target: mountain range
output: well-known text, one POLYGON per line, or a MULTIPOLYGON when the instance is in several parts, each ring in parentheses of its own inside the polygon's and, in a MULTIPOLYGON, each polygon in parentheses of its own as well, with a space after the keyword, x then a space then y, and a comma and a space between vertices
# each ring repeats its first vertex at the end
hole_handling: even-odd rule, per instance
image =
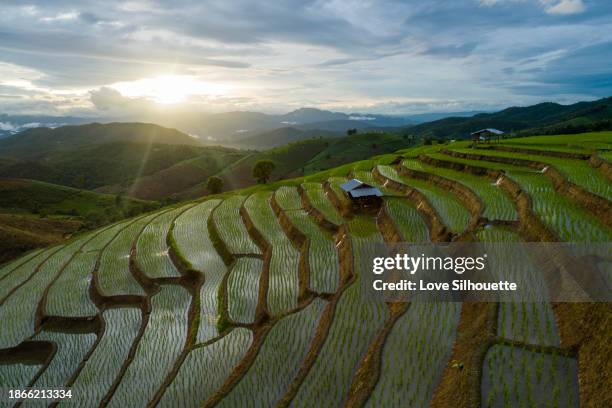
POLYGON ((232 143, 243 146, 250 145, 254 136, 280 128, 289 127, 301 131, 309 132, 314 131, 343 133, 349 128, 361 129, 399 127, 416 124, 449 116, 470 116, 479 112, 432 113, 408 115, 388 115, 355 113, 349 114, 312 108, 301 108, 285 114, 268 114, 256 112, 245 112, 209 113, 172 111, 120 117, 91 117, 12 115, 0 114, 0 139, 36 127, 56 128, 61 126, 85 124, 95 122, 101 123, 126 122, 154 123, 165 127, 174 128, 191 135, 199 137, 203 143, 232 143))
MULTIPOLYGON (((386 132, 405 133, 418 137, 451 138, 467 138, 470 132, 484 128, 492 127, 508 132, 524 135, 540 133, 573 133, 590 130, 603 130, 612 126, 609 121, 612 117, 612 97, 595 101, 565 105, 549 102, 523 107, 512 107, 496 112, 476 112, 430 113, 398 116, 363 113, 343 113, 311 108, 302 108, 283 114, 271 114, 241 111, 221 113, 205 113, 178 111, 158 112, 136 116, 117 118, 98 118, 94 121, 105 124, 116 122, 127 123, 152 123, 171 129, 177 129, 182 135, 175 134, 169 143, 182 144, 223 145, 237 148, 256 149, 266 149, 292 142, 317 137, 343 137, 348 129, 371 132, 386 132)), ((60 125, 90 123, 92 118, 20 116, 0 115, 0 138, 8 139, 16 133, 29 138, 27 144, 36 144, 35 137, 43 137, 49 129, 37 131, 36 127, 56 128, 60 125)), ((95 133, 95 127, 87 130, 95 133)))

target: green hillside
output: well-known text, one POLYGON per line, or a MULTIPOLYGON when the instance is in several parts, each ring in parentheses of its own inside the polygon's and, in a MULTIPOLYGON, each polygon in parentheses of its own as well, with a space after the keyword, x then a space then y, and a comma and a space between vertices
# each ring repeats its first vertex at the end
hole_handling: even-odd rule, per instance
MULTIPOLYGON (((133 142, 111 142, 78 147, 55 152, 36 160, 16 160, 0 166, 0 177, 28 178, 80 188, 94 189, 104 186, 119 184, 130 185, 136 180, 145 176, 150 176, 184 162, 194 160, 202 164, 204 177, 216 172, 233 161, 240 158, 245 154, 234 149, 215 147, 206 147, 183 145, 135 143, 133 142)), ((122 191, 120 187, 109 191, 122 191)))
POLYGON ((263 132, 253 136, 238 140, 233 143, 240 147, 250 148, 259 150, 268 149, 303 140, 310 139, 314 137, 341 137, 345 135, 346 127, 338 132, 317 129, 309 130, 305 130, 292 127, 283 127, 263 132))
MULTIPOLYGON (((316 138, 292 143, 279 147, 259 152, 255 152, 243 158, 220 172, 216 175, 223 180, 224 190, 233 190, 246 187, 256 183, 252 176, 252 169, 255 163, 260 160, 270 160, 274 162, 276 167, 271 176, 272 181, 296 176, 302 174, 302 169, 308 161, 329 146, 330 142, 326 139, 316 138)), ((207 193, 205 182, 188 189, 176 195, 183 198, 192 198, 201 196, 207 193)))
POLYGON ((359 134, 334 140, 329 146, 314 157, 304 166, 304 174, 311 174, 319 171, 378 155, 395 151, 409 145, 409 138, 395 134, 383 133, 359 133, 359 134))
POLYGON ((243 158, 227 170, 226 184, 246 178, 253 160, 266 157, 279 162, 273 183, 254 186, 164 208, 73 237, 68 243, 34 252, 0 267, 0 383, 12 388, 71 388, 74 406, 287 407, 404 407, 609 406, 609 377, 605 368, 612 349, 612 311, 607 303, 564 303, 376 302, 363 296, 360 282, 372 271, 363 261, 373 245, 403 241, 408 243, 463 241, 502 242, 609 242, 612 238, 610 163, 600 159, 612 149, 612 132, 585 135, 540 137, 473 146, 460 142, 410 147, 407 141, 373 135, 346 139, 339 146, 322 139, 301 142, 243 158), (380 208, 354 206, 338 187, 347 177, 356 177, 384 191, 380 208), (331 163, 331 153, 359 159, 322 172, 313 172, 331 163), (370 145, 386 140, 391 151, 370 145), (363 156, 369 149, 379 155, 363 156))
POLYGON ((52 129, 43 127, 33 128, 4 139, 0 140, 0 156, 10 157, 22 159, 32 159, 58 152, 91 145, 112 142, 130 142, 152 144, 198 145, 199 141, 177 130, 146 123, 113 123, 107 124, 93 123, 84 125, 64 126, 52 129))
POLYGON ((139 200, 108 194, 102 194, 33 180, 0 178, 0 227, 3 237, 0 241, 0 251, 3 261, 15 257, 28 250, 62 242, 77 231, 95 228, 101 225, 157 208, 160 206, 155 202, 139 200))
POLYGON ((469 137, 470 133, 483 128, 497 128, 508 133, 513 132, 523 133, 527 135, 568 133, 580 133, 592 130, 611 130, 610 116, 612 118, 612 99, 610 97, 591 102, 581 102, 569 105, 562 105, 554 103, 543 103, 526 107, 511 107, 495 113, 483 113, 468 117, 450 117, 406 128, 407 133, 421 137, 428 137, 453 139, 469 137))
POLYGON ((48 217, 42 218, 38 215, 26 214, 0 213, 0 263, 4 263, 12 259, 18 258, 28 252, 52 245, 64 242, 76 233, 83 229, 84 221, 73 217, 48 217))
MULTIPOLYGON (((150 200, 160 200, 182 192, 205 182, 210 176, 214 175, 248 155, 245 151, 237 150, 221 147, 209 147, 200 150, 198 156, 179 161, 160 170, 152 171, 148 169, 143 170, 142 175, 133 179, 116 184, 107 185, 100 188, 96 191, 115 193, 122 192, 132 197, 150 200)), ((160 155, 165 149, 161 148, 160 155)))
MULTIPOLYGON (((361 133, 356 135, 332 138, 314 138, 291 143, 286 145, 255 153, 245 157, 216 175, 224 179, 224 190, 229 191, 254 185, 255 181, 252 176, 252 167, 258 160, 270 160, 274 162, 276 167, 270 180, 275 181, 303 175, 308 175, 344 164, 368 158, 374 155, 392 152, 407 145, 410 140, 407 136, 378 132, 376 133, 361 133)), ((188 189, 175 196, 183 198, 193 198, 201 196, 207 193, 205 182, 195 187, 188 189)))
POLYGON ((102 213, 115 206, 119 199, 126 212, 138 213, 145 209, 151 209, 153 203, 145 201, 132 199, 127 197, 118 199, 115 195, 97 193, 33 180, 19 179, 0 179, 0 211, 7 213, 32 213, 47 214, 70 215, 84 217, 92 213, 102 213))
POLYGON ((78 188, 98 189, 102 192, 126 193, 134 197, 146 199, 161 199, 197 184, 246 155, 245 151, 215 146, 201 146, 196 139, 176 130, 145 123, 123 123, 95 124, 54 128, 34 128, 0 141, 0 177, 31 179, 78 188))

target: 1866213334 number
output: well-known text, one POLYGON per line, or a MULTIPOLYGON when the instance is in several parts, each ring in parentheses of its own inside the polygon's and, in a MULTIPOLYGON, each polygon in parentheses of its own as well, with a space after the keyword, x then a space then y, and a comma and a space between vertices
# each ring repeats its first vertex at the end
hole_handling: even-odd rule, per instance
POLYGON ((72 391, 69 389, 47 389, 27 388, 25 389, 10 389, 6 390, 5 396, 7 396, 9 400, 29 400, 34 399, 45 400, 72 399, 72 391))

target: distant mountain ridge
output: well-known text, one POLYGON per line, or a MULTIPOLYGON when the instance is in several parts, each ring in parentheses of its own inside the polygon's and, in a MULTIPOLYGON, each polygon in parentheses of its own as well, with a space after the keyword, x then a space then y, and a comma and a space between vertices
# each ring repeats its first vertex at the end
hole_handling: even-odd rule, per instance
POLYGON ((175 129, 171 129, 148 123, 113 123, 107 124, 91 123, 86 125, 64 126, 52 129, 43 127, 33 128, 7 138, 0 140, 0 156, 8 157, 29 158, 38 157, 58 151, 79 147, 110 142, 127 142, 184 145, 200 145, 199 141, 175 129))
POLYGON ((483 113, 464 118, 456 117, 450 117, 417 125, 406 127, 405 131, 417 136, 426 137, 463 138, 469 136, 470 132, 484 128, 497 128, 507 133, 514 132, 526 134, 548 133, 547 128, 552 127, 556 133, 570 130, 574 126, 580 125, 585 127, 583 131, 587 131, 589 126, 598 126, 598 123, 612 120, 612 96, 591 102, 580 102, 569 105, 564 105, 548 102, 525 107, 512 107, 493 113, 483 113))
MULTIPOLYGON (((261 144, 253 143, 256 136, 282 128, 292 128, 312 133, 316 131, 325 136, 333 136, 331 132, 344 134, 348 128, 366 129, 396 128, 408 125, 413 125, 451 115, 461 116, 472 115, 480 112, 463 112, 451 113, 439 112, 419 114, 391 115, 363 113, 344 113, 306 107, 283 114, 268 114, 256 112, 238 111, 212 114, 187 112, 179 112, 147 114, 117 118, 90 118, 14 115, 0 115, 0 139, 38 127, 55 128, 71 125, 77 125, 97 123, 106 124, 119 123, 150 123, 179 130, 199 139, 202 143, 210 144, 247 145, 258 148, 266 148, 272 146, 268 141, 261 144), (246 144, 242 140, 248 140, 246 144)), ((288 139, 285 143, 292 141, 300 139, 288 139)), ((306 134, 304 138, 308 138, 311 134, 306 134)))
POLYGON ((62 126, 83 124, 95 121, 95 119, 84 117, 60 116, 30 115, 16 115, 0 114, 0 139, 16 134, 29 129, 40 127, 54 128, 62 126))
POLYGON ((160 115, 142 116, 134 119, 145 122, 157 123, 161 125, 179 129, 192 135, 196 135, 205 143, 223 143, 232 145, 239 140, 247 139, 262 133, 285 127, 291 127, 303 130, 316 130, 324 132, 345 132, 347 128, 386 127, 398 127, 416 123, 410 120, 408 116, 394 116, 388 115, 334 112, 315 108, 301 108, 284 114, 269 114, 242 111, 210 114, 181 113, 166 116, 160 115))
MULTIPOLYGON (((129 122, 152 123, 168 128, 177 129, 184 134, 191 136, 193 140, 184 142, 192 145, 197 140, 205 144, 223 144, 231 146, 248 146, 254 148, 266 148, 310 137, 315 133, 325 136, 333 136, 332 132, 343 134, 350 128, 373 130, 397 131, 397 128, 410 129, 409 132, 417 136, 457 138, 464 137, 472 131, 487 127, 495 127, 508 132, 516 132, 535 128, 540 132, 587 129, 594 121, 612 120, 609 97, 597 101, 576 103, 569 105, 547 102, 525 107, 512 107, 496 112, 465 111, 461 112, 436 112, 413 114, 392 115, 365 113, 342 113, 310 107, 303 107, 284 114, 269 114, 257 112, 241 111, 218 113, 207 113, 174 110, 153 112, 112 118, 98 118, 98 123, 129 122), (284 131, 290 136, 284 141, 277 136, 284 131), (293 128, 289 130, 280 131, 281 128, 293 128), (547 129, 548 126, 557 126, 553 129, 547 129), (256 143, 259 137, 262 143, 256 143), (301 135, 298 131, 307 132, 301 135)), ((38 123, 62 124, 88 120, 84 118, 62 117, 11 116, 0 114, 0 139, 38 123)), ((597 130, 605 129, 612 125, 604 123, 597 130)), ((26 131, 21 136, 31 134, 26 131)))
MULTIPOLYGON (((256 112, 238 111, 219 113, 207 113, 172 111, 168 113, 162 112, 121 117, 105 118, 45 117, 0 115, 0 138, 9 136, 37 126, 55 128, 61 126, 97 122, 107 124, 118 122, 124 123, 128 122, 151 123, 170 128, 178 129, 184 133, 198 137, 204 143, 232 142, 262 133, 284 127, 295 127, 304 130, 337 131, 342 127, 341 132, 345 131, 344 127, 364 128, 369 127, 397 127, 420 122, 410 119, 410 115, 389 115, 354 113, 349 114, 312 108, 301 108, 284 114, 268 114, 256 112), (341 121, 347 122, 340 126, 341 121)), ((442 113, 438 115, 449 115, 442 113)))

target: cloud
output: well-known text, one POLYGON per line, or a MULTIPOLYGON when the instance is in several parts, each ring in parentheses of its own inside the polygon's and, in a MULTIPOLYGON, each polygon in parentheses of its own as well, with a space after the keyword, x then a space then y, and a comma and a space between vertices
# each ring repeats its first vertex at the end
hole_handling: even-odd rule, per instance
POLYGON ((18 128, 10 122, 0 122, 0 131, 13 131, 18 128))
POLYGON ((91 102, 98 110, 102 111, 106 114, 113 115, 121 114, 123 115, 148 112, 156 108, 155 104, 144 98, 132 98, 123 96, 119 91, 109 87, 102 87, 100 88, 89 92, 91 102))
POLYGON ((107 87, 102 87, 102 88, 95 90, 90 91, 90 95, 91 101, 97 109, 104 110, 108 110, 114 108, 120 108, 125 105, 129 103, 129 99, 124 97, 121 93, 114 89, 107 87))
POLYGON ((609 89, 605 80, 608 52, 581 54, 591 46, 612 42, 612 2, 603 0, 433 0, 424 2, 415 0, 279 0, 274 2, 158 0, 107 1, 29 0, 26 6, 20 0, 5 0, 0 7, 0 111, 86 112, 100 115, 120 109, 132 111, 159 109, 150 99, 123 96, 113 84, 166 76, 192 76, 204 83, 230 83, 235 91, 223 96, 191 95, 185 103, 190 109, 211 110, 259 109, 283 112, 306 104, 349 111, 352 106, 392 112, 419 109, 477 110, 477 104, 500 105, 573 97, 596 96, 609 89), (406 98, 432 101, 424 104, 405 103, 406 98), (590 66, 579 67, 580 57, 589 61, 590 66))
POLYGON ((515 88, 524 94, 537 94, 545 92, 557 94, 579 94, 594 97, 603 97, 612 95, 612 66, 600 62, 612 60, 612 40, 584 47, 561 54, 558 58, 552 59, 540 68, 528 73, 532 74, 529 85, 519 85, 515 88))
POLYGON ((462 44, 440 45, 436 45, 432 46, 423 52, 425 54, 435 56, 440 56, 450 58, 461 58, 470 55, 477 45, 477 42, 468 42, 462 44))
POLYGON ((547 13, 552 14, 558 14, 565 15, 578 14, 584 12, 586 8, 582 0, 564 0, 556 1, 546 0, 542 0, 545 5, 545 9, 547 13))
POLYGON ((587 9, 583 1, 584 0, 479 0, 479 4, 483 6, 516 5, 514 6, 520 5, 524 6, 530 3, 539 3, 547 14, 569 15, 583 13, 587 9))
POLYGON ((72 11, 70 12, 60 13, 56 15, 52 16, 41 17, 40 20, 41 22, 48 23, 66 21, 73 20, 79 17, 79 13, 72 11))
POLYGON ((523 3, 528 0, 479 0, 479 3, 484 6, 492 6, 505 3, 523 3))

